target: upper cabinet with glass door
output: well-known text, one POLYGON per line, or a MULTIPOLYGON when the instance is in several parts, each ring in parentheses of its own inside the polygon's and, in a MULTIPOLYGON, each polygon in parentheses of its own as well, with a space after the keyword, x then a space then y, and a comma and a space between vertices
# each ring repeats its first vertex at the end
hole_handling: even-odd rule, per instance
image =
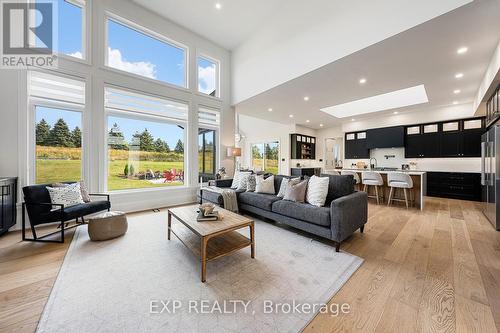
POLYGON ((186 56, 187 52, 185 48, 177 44, 177 45, 163 37, 146 29, 120 19, 112 18, 107 18, 107 31, 106 66, 147 78, 163 82, 184 88, 187 87, 186 72, 186 56))
POLYGON ((204 57, 197 57, 198 77, 198 91, 205 94, 215 97, 220 97, 219 86, 219 66, 217 62, 204 57))

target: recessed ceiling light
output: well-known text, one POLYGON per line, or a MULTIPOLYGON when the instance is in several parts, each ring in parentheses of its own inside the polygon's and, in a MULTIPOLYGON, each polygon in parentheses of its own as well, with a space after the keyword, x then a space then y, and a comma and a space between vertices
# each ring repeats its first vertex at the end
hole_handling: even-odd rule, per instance
POLYGON ((311 120, 306 120, 306 123, 309 123, 310 121, 311 120))
POLYGON ((365 78, 361 78, 359 81, 360 84, 365 84, 367 81, 367 79, 365 78))
POLYGON ((320 127, 323 127, 323 124, 320 124, 320 127))
POLYGON ((425 103, 429 102, 424 85, 420 85, 412 87, 390 92, 383 94, 352 101, 345 103, 320 109, 322 111, 332 116, 339 118, 353 117, 358 115, 400 108, 425 103))
POLYGON ((351 121, 355 121, 354 117, 353 119, 352 117, 351 121))
POLYGON ((460 94, 461 92, 461 90, 459 89, 457 89, 452 92, 455 94, 460 94))
POLYGON ((292 114, 290 114, 289 117, 292 118, 295 116, 292 114))
POLYGON ((459 47, 461 48, 457 49, 457 53, 460 54, 465 54, 468 50, 468 48, 466 47, 459 47))
POLYGON ((272 112, 274 110, 272 108, 268 108, 268 112, 272 112))
POLYGON ((457 105, 458 103, 458 101, 453 101, 453 105, 457 105))
POLYGON ((462 78, 463 78, 464 74, 462 73, 457 73, 455 76, 455 78, 459 79, 462 78))
POLYGON ((399 113, 400 112, 394 111, 393 114, 395 114, 395 115, 399 113))
POLYGON ((215 8, 218 10, 220 10, 222 7, 221 3, 217 2, 216 4, 215 2, 215 8))
POLYGON ((308 101, 309 99, 308 95, 307 97, 306 95, 304 98, 304 101, 308 101))

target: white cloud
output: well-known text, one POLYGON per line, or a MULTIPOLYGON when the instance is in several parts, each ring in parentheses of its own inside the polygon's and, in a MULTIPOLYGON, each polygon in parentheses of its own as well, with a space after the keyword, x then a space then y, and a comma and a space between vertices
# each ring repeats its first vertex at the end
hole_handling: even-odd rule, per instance
POLYGON ((79 51, 77 51, 72 53, 66 54, 69 56, 81 59, 83 59, 83 56, 81 52, 79 51))
POLYGON ((156 65, 149 62, 139 61, 141 62, 130 62, 124 59, 120 51, 121 50, 108 48, 108 66, 132 73, 151 78, 156 80, 156 65))
POLYGON ((215 63, 211 65, 206 67, 198 66, 199 91, 208 94, 212 93, 216 88, 215 86, 216 82, 215 76, 216 74, 216 68, 215 63))

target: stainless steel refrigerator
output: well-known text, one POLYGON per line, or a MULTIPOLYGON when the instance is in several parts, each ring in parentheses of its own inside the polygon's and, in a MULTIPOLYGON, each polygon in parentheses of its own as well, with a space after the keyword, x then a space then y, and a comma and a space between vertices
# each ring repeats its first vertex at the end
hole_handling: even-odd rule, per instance
POLYGON ((496 158, 500 158, 500 125, 493 125, 487 132, 482 135, 481 152, 481 178, 482 192, 483 210, 484 214, 492 224, 496 230, 500 230, 500 159, 497 164, 496 158))

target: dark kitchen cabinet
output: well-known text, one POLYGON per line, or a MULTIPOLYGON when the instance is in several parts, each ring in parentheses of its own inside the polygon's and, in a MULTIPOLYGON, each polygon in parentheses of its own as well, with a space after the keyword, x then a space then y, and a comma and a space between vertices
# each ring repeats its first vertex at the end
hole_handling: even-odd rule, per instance
POLYGON ((367 146, 366 132, 359 132, 357 133, 346 133, 345 138, 345 159, 365 159, 370 158, 370 151, 367 146))
POLYGON ((17 197, 17 178, 13 177, 14 178, 0 178, 0 235, 6 233, 10 227, 14 226, 16 223, 17 207, 16 209, 17 197))
POLYGON ((429 133, 425 134, 415 134, 406 136, 405 153, 405 158, 430 158, 439 157, 438 135, 434 133, 429 133))
POLYGON ((463 131, 462 136, 462 151, 463 157, 481 157, 481 137, 484 132, 484 129, 474 129, 472 130, 467 130, 463 131))
POLYGON ((427 172, 427 196, 458 199, 464 200, 481 201, 481 196, 480 173, 465 173, 443 172, 427 172))
POLYGON ((429 158, 452 157, 480 157, 481 153, 480 149, 481 145, 481 136, 484 131, 484 118, 474 118, 470 119, 451 121, 432 124, 408 126, 406 129, 405 144, 405 158, 429 158))
POLYGON ((441 157, 457 157, 461 156, 462 150, 462 133, 458 132, 452 132, 448 133, 446 132, 442 133, 441 140, 441 157))
POLYGON ((315 159, 316 138, 314 137, 304 135, 300 134, 290 134, 291 146, 291 159, 315 159))

